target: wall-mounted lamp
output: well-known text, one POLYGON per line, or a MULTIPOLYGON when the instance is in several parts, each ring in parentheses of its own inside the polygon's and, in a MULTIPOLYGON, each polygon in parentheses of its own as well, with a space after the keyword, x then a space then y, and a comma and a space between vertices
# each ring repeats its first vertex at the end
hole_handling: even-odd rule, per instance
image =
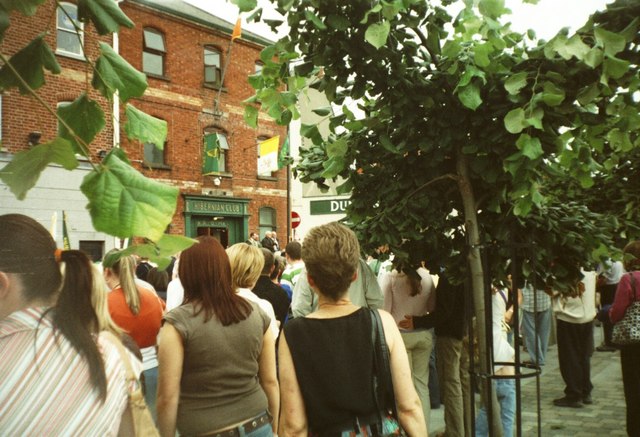
POLYGON ((218 177, 214 177, 213 180, 214 185, 216 186, 220 186, 221 182, 221 179, 218 177))
POLYGON ((28 145, 31 146, 39 145, 42 134, 41 132, 33 131, 35 132, 30 132, 28 135, 28 145))
POLYGON ((107 152, 104 150, 99 150, 97 154, 98 158, 103 159, 106 157, 107 152))

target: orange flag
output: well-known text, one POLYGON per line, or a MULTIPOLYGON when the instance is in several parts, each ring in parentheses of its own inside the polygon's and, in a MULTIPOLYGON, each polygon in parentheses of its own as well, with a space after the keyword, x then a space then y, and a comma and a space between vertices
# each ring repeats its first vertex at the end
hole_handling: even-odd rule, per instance
POLYGON ((242 19, 238 18, 234 27, 231 40, 233 41, 236 39, 241 37, 241 20, 242 19))

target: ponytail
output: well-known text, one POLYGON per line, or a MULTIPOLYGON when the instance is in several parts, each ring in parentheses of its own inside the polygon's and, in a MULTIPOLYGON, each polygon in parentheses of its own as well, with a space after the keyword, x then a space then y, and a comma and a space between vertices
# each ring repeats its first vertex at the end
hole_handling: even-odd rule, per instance
POLYGON ((402 273, 406 274, 410 287, 410 296, 413 297, 418 295, 422 290, 422 285, 421 283, 422 279, 416 270, 411 269, 407 267, 406 269, 402 269, 402 273))
POLYGON ((135 280, 135 268, 136 264, 134 256, 123 256, 115 262, 111 268, 118 276, 119 282, 124 294, 125 300, 131 312, 136 315, 140 312, 140 295, 135 280))
POLYGON ((90 379, 94 387, 98 389, 100 398, 104 402, 106 398, 107 384, 103 359, 92 333, 97 334, 99 323, 92 302, 92 296, 93 278, 91 262, 83 252, 75 250, 66 250, 59 254, 60 261, 64 263, 64 273, 63 284, 53 314, 54 324, 69 341, 79 354, 86 359, 89 366, 90 379))

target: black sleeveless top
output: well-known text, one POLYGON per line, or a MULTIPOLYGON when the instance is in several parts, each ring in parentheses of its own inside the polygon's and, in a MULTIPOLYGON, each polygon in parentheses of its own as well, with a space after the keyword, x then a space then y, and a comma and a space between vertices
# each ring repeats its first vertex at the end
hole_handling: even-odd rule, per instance
POLYGON ((373 351, 371 331, 371 316, 367 308, 361 308, 346 316, 330 319, 296 318, 287 323, 283 329, 291 352, 298 381, 305 404, 307 418, 310 432, 321 435, 342 425, 354 424, 355 417, 366 418, 376 414, 377 410, 374 399, 372 383, 373 363, 373 351))

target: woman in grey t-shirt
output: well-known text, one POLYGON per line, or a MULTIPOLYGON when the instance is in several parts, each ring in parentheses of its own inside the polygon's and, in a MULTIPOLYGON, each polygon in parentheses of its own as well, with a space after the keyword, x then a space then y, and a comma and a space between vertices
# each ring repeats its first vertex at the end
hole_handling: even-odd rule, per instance
POLYGON ((165 323, 160 333, 159 350, 158 423, 161 435, 175 436, 176 427, 181 435, 206 435, 242 429, 242 435, 269 435, 276 430, 279 411, 279 389, 276 375, 274 334, 269 329, 270 319, 258 306, 237 295, 232 288, 231 270, 228 256, 218 241, 211 237, 198 237, 199 243, 181 253, 179 274, 184 290, 185 302, 165 315, 165 323))

